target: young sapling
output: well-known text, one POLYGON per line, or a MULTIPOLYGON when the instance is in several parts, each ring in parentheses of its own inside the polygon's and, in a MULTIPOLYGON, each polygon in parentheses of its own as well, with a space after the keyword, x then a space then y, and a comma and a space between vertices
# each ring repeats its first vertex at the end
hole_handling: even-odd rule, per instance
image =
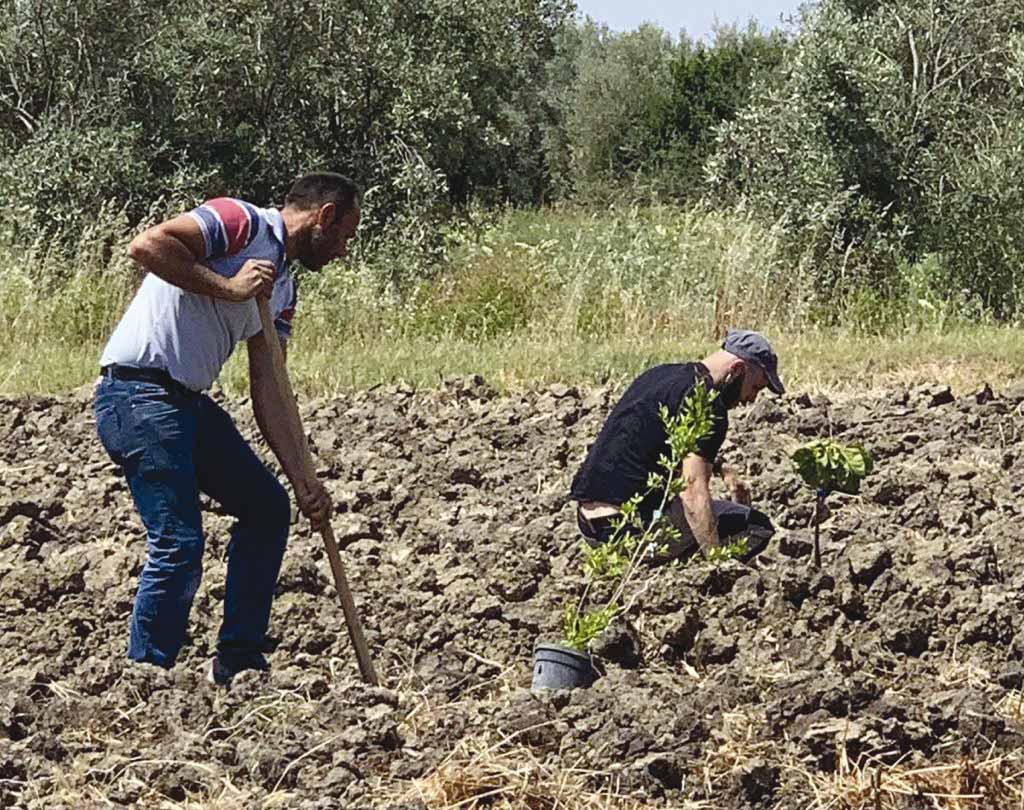
POLYGON ((873 471, 874 460, 865 448, 858 444, 844 445, 829 439, 819 439, 797 448, 791 455, 791 459, 802 481, 816 491, 816 501, 812 519, 814 527, 814 564, 816 568, 821 568, 820 539, 820 525, 825 516, 826 498, 831 491, 858 495, 862 480, 873 471))

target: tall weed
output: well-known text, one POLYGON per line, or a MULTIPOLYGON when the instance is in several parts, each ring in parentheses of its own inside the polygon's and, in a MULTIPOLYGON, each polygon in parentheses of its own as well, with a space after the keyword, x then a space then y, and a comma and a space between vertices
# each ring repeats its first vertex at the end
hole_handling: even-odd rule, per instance
MULTIPOLYGON (((501 387, 557 380, 621 378, 653 362, 690 357, 714 344, 727 327, 740 325, 764 330, 822 382, 862 367, 878 336, 906 335, 922 346, 988 321, 976 298, 948 295, 942 282, 948 276, 937 255, 903 269, 898 285, 860 289, 835 300, 815 296, 810 256, 790 255, 782 226, 765 226, 741 210, 725 213, 693 207, 622 205, 600 210, 571 207, 506 211, 492 218, 470 217, 446 230, 444 260, 431 264, 421 251, 358 249, 350 262, 299 275, 299 313, 289 361, 298 388, 320 393, 401 378, 427 385, 451 374, 482 373, 501 387)), ((41 241, 29 245, 0 242, 0 392, 57 391, 79 386, 94 375, 100 350, 140 280, 126 254, 128 227, 119 211, 107 210, 68 249, 41 241)), ((223 385, 237 392, 247 385, 243 351, 222 374, 223 385)), ((979 358, 1001 339, 988 335, 969 351, 979 358)), ((917 356, 911 345, 902 351, 900 363, 917 356)), ((1008 356, 996 358, 1000 369, 1015 367, 1008 356)))
POLYGON ((127 229, 122 212, 107 207, 80 235, 76 243, 69 246, 40 239, 26 245, 0 245, 0 390, 49 390, 79 385, 96 369, 99 350, 138 285, 141 276, 126 255, 127 229))

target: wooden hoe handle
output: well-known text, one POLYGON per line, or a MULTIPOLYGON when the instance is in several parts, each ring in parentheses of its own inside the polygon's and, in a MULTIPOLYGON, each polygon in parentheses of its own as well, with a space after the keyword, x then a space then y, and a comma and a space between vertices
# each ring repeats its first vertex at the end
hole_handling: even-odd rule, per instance
MULTIPOLYGON (((359 668, 364 681, 376 686, 379 682, 350 589, 331 525, 328 523, 321 531, 331 568, 335 585, 343 610, 349 635, 357 656, 359 668)), ((284 357, 270 313, 267 299, 259 295, 257 301, 264 335, 271 357, 275 382, 286 411, 286 417, 301 449, 301 459, 307 475, 311 478, 316 477, 316 471, 306 441, 295 397, 288 378, 284 363, 284 357)))

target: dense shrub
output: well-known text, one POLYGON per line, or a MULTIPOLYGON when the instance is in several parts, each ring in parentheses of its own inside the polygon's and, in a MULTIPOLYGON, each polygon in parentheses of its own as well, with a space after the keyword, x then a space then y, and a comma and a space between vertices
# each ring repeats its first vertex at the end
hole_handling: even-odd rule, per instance
POLYGON ((558 113, 559 131, 546 133, 555 193, 587 199, 642 185, 660 195, 696 198, 703 192, 702 166, 711 148, 717 126, 733 117, 747 102, 756 77, 770 77, 779 63, 786 44, 782 34, 764 34, 753 24, 745 29, 721 28, 712 45, 694 42, 683 33, 675 42, 659 27, 647 24, 631 32, 616 33, 589 20, 564 31, 557 40, 557 55, 549 64, 549 99, 558 113))
POLYGON ((668 93, 656 121, 664 184, 677 196, 700 196, 704 190, 703 166, 712 149, 717 128, 724 122, 730 121, 749 103, 755 80, 768 84, 774 82, 787 40, 781 33, 763 34, 753 23, 745 29, 723 28, 718 31, 713 46, 682 40, 670 65, 671 79, 668 93))
POLYGON ((88 218, 98 198, 111 196, 132 207, 164 191, 187 197, 227 193, 278 202, 291 178, 304 168, 330 167, 355 175, 371 189, 365 208, 369 225, 391 222, 402 212, 426 219, 441 206, 480 194, 527 199, 541 183, 536 126, 523 115, 540 92, 534 79, 553 52, 553 39, 569 13, 565 0, 428 0, 411 4, 399 0, 243 1, 218 6, 187 0, 172 4, 126 0, 7 0, 0 23, 0 142, 8 148, 0 163, 0 195, 14 202, 2 212, 36 231, 64 232, 88 218))
POLYGON ((773 218, 783 218, 802 245, 816 251, 820 289, 874 286, 899 296, 906 288, 898 267, 937 255, 941 269, 931 281, 948 294, 966 286, 997 314, 1011 312, 1018 297, 1014 277, 1024 239, 1019 159, 1022 146, 1021 35, 1024 25, 1018 0, 998 0, 980 5, 969 0, 890 0, 867 3, 856 0, 825 0, 805 13, 802 32, 787 51, 780 80, 760 82, 752 104, 721 129, 715 154, 707 166, 715 197, 730 206, 740 200, 773 218))
POLYGON ((655 25, 644 25, 636 31, 617 34, 588 20, 563 40, 562 47, 572 55, 573 71, 562 79, 570 81, 560 95, 565 133, 567 175, 563 192, 590 198, 625 184, 638 173, 651 172, 657 155, 660 112, 666 102, 671 77, 670 67, 674 46, 667 34, 655 25))

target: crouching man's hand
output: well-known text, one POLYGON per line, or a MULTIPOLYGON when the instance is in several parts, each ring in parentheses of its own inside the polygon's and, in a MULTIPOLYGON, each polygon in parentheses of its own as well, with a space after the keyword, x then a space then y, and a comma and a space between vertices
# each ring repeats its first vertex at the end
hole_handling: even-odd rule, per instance
POLYGON ((319 531, 328 526, 333 509, 333 505, 326 489, 320 479, 315 477, 298 480, 294 485, 295 493, 300 511, 310 520, 314 528, 319 531))
POLYGON ((742 479, 739 476, 733 468, 727 465, 723 465, 722 470, 722 479, 726 486, 729 492, 730 498, 733 502, 747 506, 751 506, 751 491, 749 485, 742 479))

